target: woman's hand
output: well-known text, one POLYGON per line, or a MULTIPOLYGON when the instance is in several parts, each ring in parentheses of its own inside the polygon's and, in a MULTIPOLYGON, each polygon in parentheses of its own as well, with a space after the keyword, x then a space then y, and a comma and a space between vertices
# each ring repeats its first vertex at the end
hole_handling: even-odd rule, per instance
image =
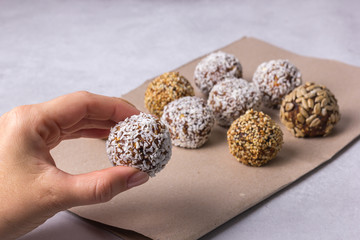
POLYGON ((18 107, 0 117, 0 239, 10 239, 18 237, 30 231, 58 212, 74 206, 106 202, 117 194, 135 186, 145 183, 148 179, 148 175, 133 168, 119 166, 80 175, 71 175, 57 168, 49 151, 63 140, 82 137, 103 138, 108 135, 110 127, 129 116, 140 113, 137 109, 122 99, 106 97, 85 92, 77 92, 72 94, 66 95, 45 103, 18 107))

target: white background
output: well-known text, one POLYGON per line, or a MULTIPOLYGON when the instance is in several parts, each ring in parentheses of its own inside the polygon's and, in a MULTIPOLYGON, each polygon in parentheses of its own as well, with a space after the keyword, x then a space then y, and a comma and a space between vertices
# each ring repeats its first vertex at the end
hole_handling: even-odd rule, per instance
MULTIPOLYGON (((329 0, 311 1, 234 1, 167 1, 163 0, 151 1, 79 0, 35 0, 31 1, 9 0, 0 0, 0 115, 19 105, 42 102, 64 94, 79 90, 86 90, 100 94, 119 96, 140 85, 143 81, 175 68, 197 57, 210 52, 245 36, 252 36, 302 55, 337 60, 360 67, 360 1, 333 1, 329 0)), ((358 239, 360 235, 360 185, 359 140, 332 160, 272 197, 242 214, 205 236, 202 240, 213 239, 358 239)), ((61 212, 37 229, 21 238, 22 240, 49 239, 101 239, 110 240, 119 238, 66 212, 61 212)), ((354 111, 358 111, 360 103, 354 103, 354 111)))

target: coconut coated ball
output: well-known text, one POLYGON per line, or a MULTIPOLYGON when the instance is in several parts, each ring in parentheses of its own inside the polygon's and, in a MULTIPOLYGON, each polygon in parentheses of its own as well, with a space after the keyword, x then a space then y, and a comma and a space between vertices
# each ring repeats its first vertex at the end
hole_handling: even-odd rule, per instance
POLYGON ((258 88, 262 95, 262 101, 265 106, 272 108, 278 108, 284 96, 289 93, 298 86, 302 84, 302 77, 300 71, 291 63, 287 60, 280 59, 278 60, 273 60, 260 64, 256 70, 253 76, 253 81, 258 88))
POLYGON ((209 106, 213 111, 218 124, 224 127, 229 127, 233 121, 243 114, 249 109, 259 107, 261 98, 258 90, 254 84, 246 81, 246 80, 238 78, 226 78, 225 80, 216 84, 212 89, 209 94, 208 100, 207 102, 209 106))
POLYGON ((167 127, 157 118, 149 114, 141 113, 138 115, 134 115, 115 125, 111 130, 106 144, 107 154, 112 164, 115 165, 128 166, 136 168, 147 173, 152 177, 157 173, 163 169, 171 157, 172 151, 171 137, 167 127))
POLYGON ((170 103, 164 108, 164 112, 161 119, 164 124, 168 127, 171 135, 173 145, 186 148, 200 148, 208 139, 215 121, 212 111, 201 98, 188 96, 176 100, 170 103))
POLYGON ((196 85, 201 91, 203 93, 207 95, 215 84, 223 80, 227 77, 233 77, 238 78, 242 77, 242 67, 238 59, 234 55, 230 54, 220 51, 212 53, 207 56, 200 61, 197 65, 195 69, 194 76, 194 80, 196 85))

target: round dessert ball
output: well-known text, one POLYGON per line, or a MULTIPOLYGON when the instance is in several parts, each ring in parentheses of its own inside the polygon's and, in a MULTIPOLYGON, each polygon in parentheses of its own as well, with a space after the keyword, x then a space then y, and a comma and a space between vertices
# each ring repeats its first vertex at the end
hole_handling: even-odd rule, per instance
POLYGON ((207 56, 200 61, 197 65, 195 69, 194 76, 194 80, 196 85, 201 91, 203 93, 207 95, 215 84, 221 81, 226 77, 233 77, 238 78, 242 77, 242 67, 238 59, 233 55, 221 51, 217 51, 219 52, 212 53, 207 56))
POLYGON ((170 103, 164 108, 164 112, 161 119, 164 124, 168 127, 170 132, 173 145, 180 147, 189 148, 198 148, 202 146, 208 139, 215 121, 212 111, 206 104, 204 100, 200 98, 196 97, 192 97, 188 96, 176 100, 170 103))
POLYGON ((259 91, 253 83, 250 83, 243 79, 239 78, 226 78, 225 80, 216 84, 212 89, 209 94, 207 103, 214 113, 215 118, 220 126, 226 127, 230 126, 233 121, 243 114, 249 109, 254 108, 258 108, 261 100, 259 91))
POLYGON ((327 88, 325 86, 307 82, 305 85, 296 88, 284 98, 280 108, 280 117, 282 122, 291 132, 295 137, 309 137, 324 136, 328 135, 340 119, 339 107, 336 99, 332 92, 327 88))
POLYGON ((145 105, 151 114, 155 115, 160 118, 162 114, 164 106, 170 102, 176 99, 186 96, 194 96, 194 89, 186 78, 182 76, 177 72, 169 72, 161 75, 150 82, 146 90, 145 95, 145 105))
POLYGON ((273 60, 260 64, 256 70, 253 76, 253 81, 258 88, 262 95, 262 100, 265 106, 273 108, 278 108, 284 96, 292 91, 297 86, 301 85, 302 81, 302 77, 300 71, 291 63, 287 60, 280 59, 278 60, 273 60))
POLYGON ((130 166, 138 169, 147 173, 152 177, 164 168, 171 156, 172 152, 172 147, 170 134, 167 127, 157 118, 149 114, 141 113, 138 115, 134 115, 117 124, 111 129, 110 134, 106 143, 107 154, 113 165, 130 166))
POLYGON ((266 114, 251 109, 234 121, 231 125, 227 133, 227 139, 230 151, 233 156, 235 156, 238 161, 246 165, 254 166, 258 167, 263 165, 276 157, 282 146, 283 142, 283 134, 279 126, 266 114))

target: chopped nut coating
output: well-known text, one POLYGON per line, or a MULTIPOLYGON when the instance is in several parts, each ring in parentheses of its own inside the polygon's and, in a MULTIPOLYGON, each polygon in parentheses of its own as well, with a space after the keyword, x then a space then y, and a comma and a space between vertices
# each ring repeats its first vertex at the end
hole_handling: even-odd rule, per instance
POLYGON ((284 98, 280 110, 280 117, 283 124, 297 137, 308 137, 325 136, 329 134, 340 118, 339 108, 336 99, 332 93, 324 86, 313 83, 307 83, 304 85, 296 88, 284 98), (292 104, 294 107, 290 109, 288 104, 292 104), (297 98, 293 98, 294 94, 297 98), (296 131, 293 131, 294 127, 296 131))
POLYGON ((227 138, 229 147, 231 154, 235 156, 238 161, 246 165, 255 166, 260 167, 276 157, 282 146, 283 142, 283 134, 279 126, 266 114, 262 112, 258 112, 251 109, 232 123, 227 133, 227 138))
POLYGON ((168 72, 170 73, 165 73, 154 79, 148 86, 145 93, 145 106, 149 111, 150 113, 155 115, 160 118, 163 112, 163 109, 167 104, 176 99, 187 96, 194 96, 194 89, 186 78, 182 76, 177 72, 168 72))

